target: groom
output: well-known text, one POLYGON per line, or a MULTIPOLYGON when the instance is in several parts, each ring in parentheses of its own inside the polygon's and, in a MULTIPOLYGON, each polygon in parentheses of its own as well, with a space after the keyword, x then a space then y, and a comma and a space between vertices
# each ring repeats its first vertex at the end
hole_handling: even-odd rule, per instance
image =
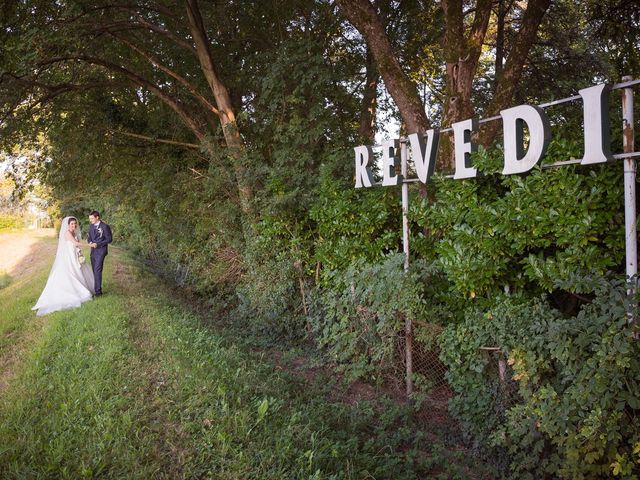
POLYGON ((104 260, 108 252, 108 244, 112 242, 112 234, 109 225, 101 221, 99 212, 93 210, 88 217, 91 224, 88 235, 88 242, 92 248, 90 258, 95 280, 94 286, 95 296, 102 296, 102 275, 104 260))

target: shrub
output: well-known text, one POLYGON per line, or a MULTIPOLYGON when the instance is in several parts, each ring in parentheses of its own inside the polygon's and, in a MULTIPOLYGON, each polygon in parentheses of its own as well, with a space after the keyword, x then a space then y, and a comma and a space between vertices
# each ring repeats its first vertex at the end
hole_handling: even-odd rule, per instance
POLYGON ((3 270, 0 270, 0 289, 7 287, 11 282, 11 278, 9 274, 3 270))
POLYGON ((316 259, 332 277, 335 271, 344 270, 360 259, 364 259, 370 262, 378 261, 382 255, 396 252, 400 249, 401 233, 401 211, 397 193, 389 189, 373 189, 355 190, 352 185, 337 180, 330 175, 327 168, 321 171, 321 184, 318 199, 309 213, 310 218, 316 222, 317 236, 314 243, 316 259))
POLYGON ((305 313, 308 308, 306 272, 310 261, 305 235, 301 228, 296 228, 285 221, 274 216, 266 216, 261 222, 253 227, 253 234, 245 253, 245 261, 250 267, 245 272, 236 290, 239 302, 236 314, 238 321, 244 323, 254 332, 270 341, 298 341, 305 337, 307 331, 305 313))
MULTIPOLYGON (((569 166, 542 171, 538 167, 526 175, 494 175, 501 158, 501 149, 497 148, 492 151, 480 150, 473 159, 484 175, 474 180, 453 181, 437 177, 432 188, 436 200, 425 199, 420 203, 414 202, 411 213, 415 222, 435 238, 420 251, 421 255, 438 263, 456 293, 470 297, 495 294, 505 289, 527 291, 530 296, 553 290, 555 280, 566 280, 574 273, 601 275, 621 264, 624 251, 624 218, 621 170, 608 165, 591 167, 569 166)), ((555 141, 550 146, 546 161, 566 160, 577 148, 569 142, 555 141)), ((419 248, 426 243, 417 242, 419 248)))
POLYGON ((424 276, 430 271, 423 262, 416 262, 410 273, 406 274, 403 269, 404 255, 394 254, 386 257, 379 262, 367 262, 361 258, 344 271, 335 271, 326 275, 330 286, 318 291, 312 323, 313 334, 320 347, 325 348, 331 357, 348 376, 379 380, 380 376, 390 372, 399 365, 397 343, 402 334, 405 316, 415 318, 421 315, 424 308, 424 276))
POLYGON ((0 231, 15 229, 22 227, 24 223, 22 217, 16 215, 0 214, 0 231))
POLYGON ((553 476, 564 478, 609 478, 617 475, 629 479, 640 473, 640 380, 640 346, 635 337, 635 329, 627 326, 629 302, 625 286, 621 282, 598 279, 592 285, 594 300, 582 305, 577 316, 568 316, 553 308, 544 297, 527 300, 520 296, 499 296, 491 306, 470 308, 463 323, 449 326, 441 336, 442 358, 449 368, 448 379, 458 395, 451 403, 451 411, 478 442, 504 451, 509 454, 511 478, 535 479, 553 476), (479 348, 484 345, 498 346, 514 372, 511 381, 518 390, 508 397, 509 386, 491 373, 491 363, 479 348))

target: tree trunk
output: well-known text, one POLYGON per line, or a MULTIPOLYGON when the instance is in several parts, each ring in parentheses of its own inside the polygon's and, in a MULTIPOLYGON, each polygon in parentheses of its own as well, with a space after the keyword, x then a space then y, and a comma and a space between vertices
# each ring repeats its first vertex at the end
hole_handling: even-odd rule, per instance
MULTIPOLYGON (((446 66, 446 88, 447 98, 445 103, 444 124, 449 127, 452 123, 470 118, 474 115, 474 111, 471 100, 473 83, 487 30, 491 13, 492 0, 478 0, 472 25, 468 35, 465 34, 463 6, 462 0, 443 0, 442 5, 445 18, 445 26, 444 47, 446 66)), ((453 150, 450 137, 445 136, 440 157, 440 168, 453 168, 454 163, 453 150)))
POLYGON ((186 0, 188 18, 197 56, 203 73, 214 96, 226 144, 233 160, 234 172, 238 188, 241 208, 246 220, 251 224, 257 219, 253 204, 254 195, 247 170, 244 164, 246 154, 244 144, 237 125, 236 118, 228 90, 219 75, 212 57, 206 32, 200 11, 196 0, 186 0))
POLYGON ((504 33, 506 10, 504 2, 506 0, 498 0, 498 9, 496 23, 497 23, 496 44, 495 73, 494 88, 494 92, 502 73, 504 57, 504 33))
POLYGON ((362 105, 360 116, 359 134, 363 142, 370 144, 375 143, 375 127, 377 103, 377 90, 379 79, 379 75, 375 65, 374 59, 370 49, 367 48, 365 63, 366 71, 366 75, 362 105))
POLYGON ((469 34, 465 36, 463 7, 462 0, 443 0, 442 4, 445 16, 445 35, 444 40, 446 67, 446 75, 447 97, 445 119, 446 124, 449 125, 454 122, 469 118, 474 114, 471 100, 472 88, 490 17, 492 4, 491 0, 478 0, 475 11, 474 19, 469 34))
POLYGON ((335 0, 341 11, 353 26, 358 30, 365 40, 373 55, 377 67, 390 94, 394 100, 409 133, 424 132, 430 128, 430 123, 425 113, 423 105, 415 85, 403 72, 393 50, 383 25, 374 8, 368 0, 335 0))
MULTIPOLYGON (((502 75, 498 81, 496 91, 486 113, 488 117, 496 115, 503 109, 509 106, 516 88, 521 78, 524 66, 532 46, 537 37, 538 31, 543 18, 550 5, 551 0, 529 0, 519 33, 505 63, 502 75)), ((500 127, 500 122, 489 122, 486 126, 479 138, 480 143, 487 146, 492 143, 500 127)))

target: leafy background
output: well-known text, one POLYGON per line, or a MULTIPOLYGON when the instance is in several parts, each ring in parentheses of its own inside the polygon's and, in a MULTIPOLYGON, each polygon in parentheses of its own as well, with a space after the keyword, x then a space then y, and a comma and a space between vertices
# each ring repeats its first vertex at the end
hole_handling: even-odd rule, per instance
MULTIPOLYGON (((135 88, 97 67, 71 63, 59 68, 39 70, 43 56, 75 51, 107 56, 162 82, 160 72, 107 35, 94 33, 103 23, 78 24, 71 19, 101 2, 3 4, 2 101, 5 108, 22 104, 30 90, 16 79, 35 71, 39 82, 60 85, 94 82, 104 86, 57 96, 35 109, 17 108, 1 125, 13 201, 6 194, 0 229, 15 225, 17 199, 35 185, 44 188, 53 210, 82 217, 95 207, 112 226, 117 244, 125 245, 169 280, 194 293, 241 332, 256 334, 266 346, 302 345, 315 351, 350 378, 364 379, 384 389, 403 382, 402 336, 406 317, 414 320, 417 347, 431 362, 416 366, 416 409, 426 401, 434 386, 431 369, 442 366, 450 394, 447 405, 466 441, 510 478, 637 478, 640 473, 640 370, 636 329, 626 326, 629 303, 624 282, 624 220, 621 164, 534 170, 525 175, 501 176, 501 139, 481 149, 472 159, 482 174, 476 180, 452 181, 441 170, 428 187, 411 189, 412 266, 408 275, 402 273, 400 197, 396 189, 353 189, 352 146, 366 142, 359 124, 366 87, 367 44, 330 1, 231 2, 219 8, 201 6, 212 39, 211 49, 228 86, 246 150, 238 161, 226 146, 222 129, 214 123, 196 149, 154 142, 165 137, 191 144, 194 136, 160 100, 143 88, 135 88), (253 187, 255 216, 248 221, 240 206, 237 185, 240 180, 253 187), (506 377, 498 372, 500 362, 507 365, 506 377), (123 135, 133 132, 152 141, 123 135)), ((640 76, 637 42, 640 11, 628 2, 558 1, 551 3, 514 92, 513 104, 547 102, 598 82, 616 82, 624 75, 640 76)), ((434 125, 445 115, 443 12, 438 3, 417 2, 375 2, 401 66, 415 85, 434 125)), ((555 136, 543 163, 582 157, 581 109, 577 105, 548 108, 555 136)), ((496 81, 494 64, 497 22, 494 11, 474 82, 473 109, 482 116, 496 81)), ((132 39, 159 55, 202 90, 207 88, 194 59, 169 43, 134 33, 132 39)), ((378 82, 375 132, 381 137, 385 122, 402 122, 385 88, 378 82)), ((612 150, 621 151, 619 93, 611 94, 612 150)), ((505 28, 506 47, 516 40, 520 17, 517 10, 505 28)), ((181 33, 177 15, 165 25, 181 33)), ((154 7, 174 7, 171 2, 147 2, 154 7)))

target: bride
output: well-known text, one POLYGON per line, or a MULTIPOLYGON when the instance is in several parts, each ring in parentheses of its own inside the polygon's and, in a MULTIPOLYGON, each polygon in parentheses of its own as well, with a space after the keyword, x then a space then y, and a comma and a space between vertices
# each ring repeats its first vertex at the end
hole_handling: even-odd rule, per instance
POLYGON ((79 307, 82 303, 91 299, 93 294, 94 277, 90 266, 85 263, 80 247, 90 246, 89 244, 80 242, 80 230, 77 219, 73 217, 65 217, 62 222, 56 256, 45 287, 33 310, 37 310, 37 315, 41 316, 56 311, 70 308, 79 307))

